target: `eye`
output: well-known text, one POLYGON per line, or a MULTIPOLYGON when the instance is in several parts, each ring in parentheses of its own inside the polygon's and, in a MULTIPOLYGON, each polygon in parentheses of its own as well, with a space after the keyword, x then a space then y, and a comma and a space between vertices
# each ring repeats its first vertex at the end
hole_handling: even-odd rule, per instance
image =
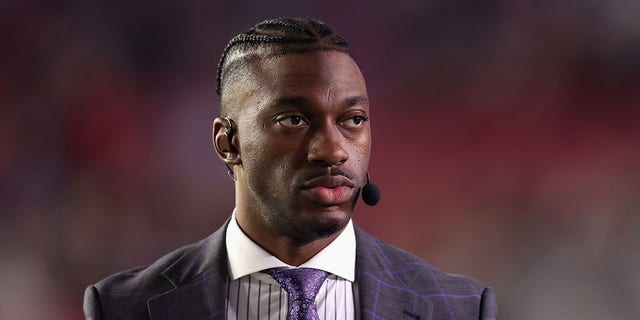
POLYGON ((308 124, 307 122, 302 116, 298 115, 291 115, 287 116, 284 116, 277 119, 277 122, 281 125, 288 128, 292 128, 301 127, 308 124))
POLYGON ((349 118, 345 121, 341 122, 341 126, 342 125, 349 128, 357 128, 363 125, 365 123, 364 122, 368 121, 368 118, 362 115, 357 115, 350 118, 349 118))

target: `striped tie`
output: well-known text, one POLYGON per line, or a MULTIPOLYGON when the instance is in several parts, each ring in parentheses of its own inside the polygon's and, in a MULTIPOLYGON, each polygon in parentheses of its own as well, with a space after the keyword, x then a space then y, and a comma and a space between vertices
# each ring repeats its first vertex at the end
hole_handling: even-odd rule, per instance
POLYGON ((317 309, 315 302, 315 297, 318 291, 329 274, 321 270, 310 268, 278 269, 273 268, 262 271, 273 277, 288 294, 288 301, 289 305, 286 320, 319 320, 317 309))

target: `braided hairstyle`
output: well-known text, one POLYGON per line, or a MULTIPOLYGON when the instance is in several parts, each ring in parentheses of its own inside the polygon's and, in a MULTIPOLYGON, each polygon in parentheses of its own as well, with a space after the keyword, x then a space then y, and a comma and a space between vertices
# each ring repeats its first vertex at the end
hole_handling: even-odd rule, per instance
POLYGON ((347 41, 333 32, 327 25, 321 22, 309 19, 293 18, 280 18, 260 22, 246 32, 233 37, 224 50, 217 67, 217 83, 216 92, 220 100, 224 88, 232 81, 233 75, 256 59, 262 59, 279 56, 291 53, 302 53, 320 50, 334 50, 350 54, 347 41))

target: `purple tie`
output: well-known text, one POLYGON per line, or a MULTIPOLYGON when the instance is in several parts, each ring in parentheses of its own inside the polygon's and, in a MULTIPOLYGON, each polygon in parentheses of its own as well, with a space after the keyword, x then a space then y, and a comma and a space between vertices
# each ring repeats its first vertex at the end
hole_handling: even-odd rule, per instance
POLYGON ((289 306, 286 320, 319 320, 317 309, 315 302, 315 297, 318 291, 329 274, 321 270, 310 268, 280 269, 266 269, 263 272, 273 277, 288 294, 288 300, 289 306))

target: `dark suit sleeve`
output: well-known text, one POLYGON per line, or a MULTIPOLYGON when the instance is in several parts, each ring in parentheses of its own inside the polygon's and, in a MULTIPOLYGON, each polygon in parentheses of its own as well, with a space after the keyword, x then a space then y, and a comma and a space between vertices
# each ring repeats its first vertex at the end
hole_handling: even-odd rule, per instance
POLYGON ((494 291, 490 288, 486 288, 483 292, 481 297, 480 314, 480 320, 493 320, 497 319, 497 306, 496 297, 494 291))
POLYGON ((85 291, 83 307, 85 318, 87 320, 102 320, 101 313, 101 309, 98 291, 94 285, 88 287, 85 291))

